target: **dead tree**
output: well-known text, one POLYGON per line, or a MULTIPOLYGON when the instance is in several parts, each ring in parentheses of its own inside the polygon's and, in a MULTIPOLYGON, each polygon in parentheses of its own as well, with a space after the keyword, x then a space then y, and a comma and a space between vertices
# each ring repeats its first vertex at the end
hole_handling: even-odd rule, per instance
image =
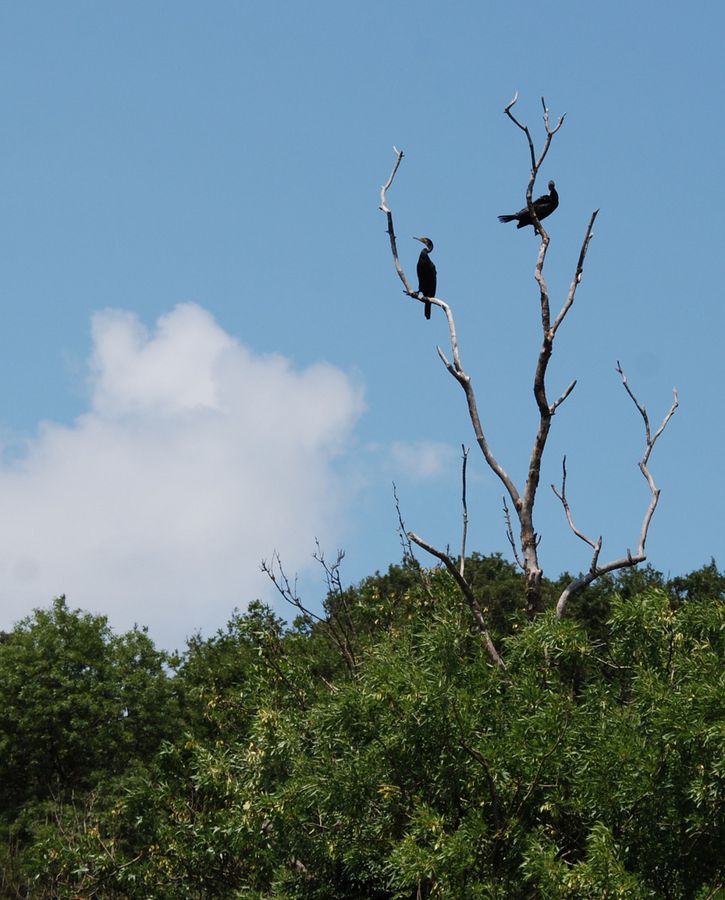
MULTIPOLYGON (((386 214, 391 250, 397 273, 403 284, 405 294, 420 302, 428 301, 442 310, 447 320, 450 340, 450 360, 439 346, 437 351, 446 368, 463 389, 476 441, 487 464, 499 479, 505 489, 504 506, 508 538, 515 557, 525 576, 528 613, 532 617, 543 610, 542 589, 543 572, 538 557, 539 538, 534 525, 534 512, 543 456, 554 415, 576 386, 575 378, 554 401, 550 400, 546 380, 547 372, 557 334, 572 306, 583 275, 585 261, 598 211, 591 214, 581 246, 573 278, 562 306, 552 319, 549 290, 543 274, 550 238, 537 216, 532 197, 537 178, 555 136, 565 122, 563 114, 552 128, 548 109, 542 97, 545 138, 538 156, 529 128, 516 118, 512 110, 518 99, 516 94, 503 112, 524 134, 528 145, 531 167, 526 193, 526 203, 534 228, 540 239, 534 275, 538 290, 542 339, 534 371, 533 392, 539 419, 534 438, 525 482, 521 488, 517 486, 493 453, 482 424, 471 378, 463 367, 454 318, 450 305, 440 298, 424 298, 411 288, 399 259, 391 209, 388 204, 387 195, 404 157, 403 151, 395 148, 396 160, 392 171, 381 191, 380 209, 386 214), (518 523, 518 542, 514 535, 507 497, 510 501, 518 523)), ((644 518, 637 552, 603 565, 598 564, 602 541, 593 542, 574 528, 565 493, 565 475, 561 492, 555 490, 561 500, 574 533, 594 548, 594 557, 588 573, 570 584, 562 594, 557 607, 558 615, 563 615, 569 599, 601 575, 643 561, 647 533, 659 494, 647 465, 652 448, 677 407, 677 395, 659 430, 651 437, 646 412, 629 388, 623 373, 618 365, 626 389, 645 420, 646 448, 640 467, 651 489, 651 500, 644 518)), ((451 559, 411 532, 410 539, 443 562, 459 584, 477 620, 478 612, 472 602, 474 598, 462 575, 451 559)), ((485 630, 485 624, 479 620, 479 627, 485 630)), ((493 659, 495 650, 488 649, 493 659)))

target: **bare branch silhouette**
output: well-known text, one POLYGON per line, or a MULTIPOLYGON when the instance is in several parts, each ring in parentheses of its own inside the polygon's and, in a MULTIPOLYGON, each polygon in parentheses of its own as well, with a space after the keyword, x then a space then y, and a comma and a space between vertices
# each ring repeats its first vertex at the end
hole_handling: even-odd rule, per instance
POLYGON ((503 498, 503 509, 506 525, 506 535, 512 550, 516 562, 521 569, 524 570, 524 566, 519 556, 517 547, 512 528, 510 512, 508 506, 505 495, 503 498))
POLYGON ((465 555, 468 525, 467 490, 467 484, 466 479, 469 448, 462 444, 461 446, 462 454, 462 530, 461 547, 459 569, 461 576, 464 576, 465 562, 465 555))
POLYGON ((637 551, 634 555, 629 548, 625 556, 602 565, 597 564, 603 541, 601 537, 595 542, 585 536, 574 527, 566 496, 566 468, 564 464, 561 492, 552 485, 554 492, 562 502, 571 528, 576 535, 595 549, 589 570, 586 574, 571 582, 563 591, 557 603, 556 611, 559 619, 565 614, 569 600, 584 589, 596 579, 607 573, 620 569, 634 566, 646 560, 645 548, 650 524, 660 496, 660 492, 648 467, 648 462, 655 443, 664 431, 679 404, 677 389, 673 389, 673 402, 655 434, 651 434, 649 418, 646 409, 638 400, 629 385, 626 376, 618 360, 616 371, 621 377, 623 386, 635 405, 643 420, 645 432, 645 448, 643 456, 638 465, 648 484, 650 491, 650 500, 644 515, 639 537, 637 551))
MULTIPOLYGON (((325 617, 320 616, 310 610, 302 601, 297 592, 297 578, 292 583, 284 570, 279 553, 274 551, 271 562, 262 561, 261 569, 269 578, 282 597, 291 605, 299 611, 305 621, 310 625, 316 624, 327 634, 339 651, 349 671, 354 672, 357 664, 352 647, 352 638, 346 623, 335 609, 331 609, 325 617)), ((334 578, 339 585, 339 574, 334 567, 328 567, 321 555, 314 556, 321 563, 328 579, 328 586, 335 583, 334 578)), ((338 569, 343 555, 338 554, 338 559, 336 565, 338 569)), ((318 553, 321 552, 317 543, 318 553)))
POLYGON ((430 576, 427 569, 421 565, 414 552, 410 538, 403 517, 396 484, 393 481, 393 493, 398 521, 398 531, 403 551, 403 557, 405 562, 416 570, 422 586, 429 598, 432 599, 433 595, 430 576))

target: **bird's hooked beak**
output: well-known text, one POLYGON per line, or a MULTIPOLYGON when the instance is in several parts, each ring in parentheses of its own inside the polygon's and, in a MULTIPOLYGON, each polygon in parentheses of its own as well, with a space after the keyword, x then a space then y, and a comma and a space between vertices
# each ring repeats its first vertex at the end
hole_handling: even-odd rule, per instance
POLYGON ((413 239, 417 240, 423 243, 425 243, 425 239, 421 237, 418 237, 414 236, 413 239))

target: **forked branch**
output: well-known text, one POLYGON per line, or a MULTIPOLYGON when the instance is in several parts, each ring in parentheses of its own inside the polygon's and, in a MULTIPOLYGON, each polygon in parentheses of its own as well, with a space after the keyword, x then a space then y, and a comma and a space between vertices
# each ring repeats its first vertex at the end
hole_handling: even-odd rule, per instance
POLYGON ((515 125, 524 132, 529 146, 531 162, 531 174, 532 178, 529 189, 533 189, 536 176, 548 153, 553 138, 562 126, 566 115, 565 113, 561 115, 554 129, 550 128, 549 111, 543 97, 541 99, 546 137, 540 154, 537 160, 533 139, 529 128, 518 120, 511 111, 518 100, 518 90, 503 111, 515 125))
POLYGON ((566 114, 562 114, 554 128, 550 128, 549 111, 543 97, 541 99, 546 137, 541 151, 537 159, 533 138, 528 127, 520 122, 511 111, 518 100, 518 91, 504 109, 504 112, 508 117, 525 135, 529 146, 531 166, 530 177, 526 193, 527 207, 533 221, 535 229, 542 239, 542 245, 537 266, 537 270, 542 267, 549 239, 538 218, 533 203, 533 191, 538 173, 548 153, 553 137, 563 125, 566 114))
POLYGON ((649 458, 656 442, 665 429, 679 404, 677 389, 673 389, 673 402, 656 432, 652 435, 647 410, 638 400, 629 385, 627 378, 618 360, 616 370, 620 376, 625 389, 637 408, 643 420, 645 433, 645 449, 641 460, 638 465, 650 488, 650 500, 644 515, 639 537, 637 551, 634 555, 628 547, 626 555, 600 566, 598 562, 602 541, 601 536, 596 543, 585 536, 575 528, 566 497, 566 468, 564 463, 561 492, 552 484, 552 488, 562 503, 570 526, 577 536, 595 549, 588 573, 568 584, 558 600, 556 611, 559 619, 565 614, 569 600, 584 589, 596 579, 607 573, 636 565, 646 560, 645 548, 650 524, 660 496, 660 492, 648 467, 649 458))

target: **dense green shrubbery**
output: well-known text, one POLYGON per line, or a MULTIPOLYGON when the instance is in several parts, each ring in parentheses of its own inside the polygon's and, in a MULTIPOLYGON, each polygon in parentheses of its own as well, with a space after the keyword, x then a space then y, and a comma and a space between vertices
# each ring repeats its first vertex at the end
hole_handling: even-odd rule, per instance
POLYGON ((23 623, 0 644, 3 707, 0 717, 5 876, 4 896, 130 898, 411 898, 714 898, 723 882, 725 771, 724 579, 713 565, 668 584, 652 569, 606 581, 581 598, 567 621, 546 613, 530 623, 523 618, 520 576, 499 558, 473 557, 467 570, 508 666, 505 672, 492 667, 448 574, 399 566, 327 601, 330 616, 342 615, 356 665, 351 672, 325 625, 301 620, 290 629, 258 603, 210 640, 192 639, 172 678, 142 633, 113 637, 101 620, 68 611, 63 602, 23 623))

